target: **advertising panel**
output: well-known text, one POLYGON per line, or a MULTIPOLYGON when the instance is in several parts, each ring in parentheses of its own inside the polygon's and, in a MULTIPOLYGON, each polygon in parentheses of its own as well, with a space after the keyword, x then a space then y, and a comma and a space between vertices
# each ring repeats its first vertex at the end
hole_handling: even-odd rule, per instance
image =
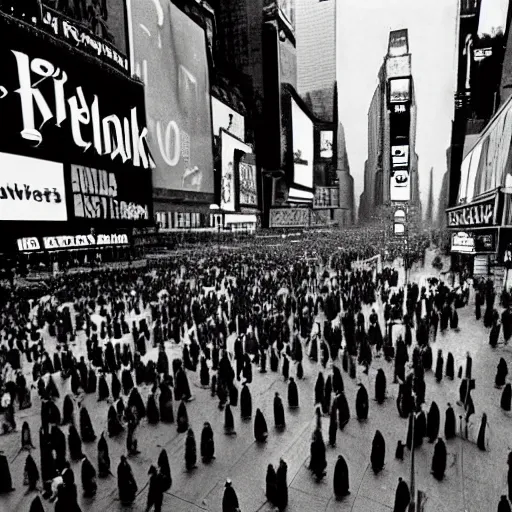
POLYGON ((133 33, 132 40, 136 72, 145 83, 146 109, 148 117, 149 143, 156 166, 153 172, 153 187, 158 189, 214 194, 211 105, 205 31, 169 0, 131 0, 131 9, 133 33))
POLYGON ((320 131, 320 158, 332 159, 333 155, 333 131, 320 131))
POLYGON ((270 227, 274 228, 289 227, 305 227, 309 226, 310 211, 306 208, 276 208, 274 209, 270 209, 270 227))
POLYGON ((314 130, 313 123, 304 111, 299 106, 292 97, 291 99, 292 113, 292 128, 294 176, 294 183, 307 188, 313 188, 313 165, 314 143, 314 130))
POLYGON ((212 108, 213 130, 214 135, 219 136, 221 128, 222 128, 236 136, 241 140, 245 140, 245 120, 243 116, 216 98, 212 96, 212 108))
POLYGON ((252 153, 251 147, 239 140, 229 133, 222 129, 221 134, 221 200, 220 205, 223 210, 236 211, 236 203, 235 199, 236 195, 235 178, 235 151, 238 150, 247 153, 252 153))
MULTIPOLYGON (((139 204, 145 209, 150 209, 151 193, 151 157, 148 149, 144 102, 144 89, 142 84, 84 60, 77 66, 76 57, 65 49, 39 38, 31 38, 17 26, 0 19, 0 53, 3 65, 0 87, 0 101, 1 115, 4 122, 0 123, 0 151, 9 152, 40 160, 41 163, 25 159, 23 164, 16 164, 16 169, 33 169, 29 179, 28 175, 16 174, 16 179, 24 179, 23 186, 58 188, 63 179, 68 183, 69 177, 68 164, 82 165, 97 169, 106 169, 115 175, 119 192, 115 199, 139 204), (44 184, 46 168, 56 165, 47 162, 59 162, 60 175, 65 162, 65 176, 57 181, 48 173, 48 184, 44 184)), ((60 211, 57 215, 39 213, 38 220, 66 220, 60 209, 66 202, 62 191, 62 205, 53 209, 60 211)), ((110 217, 117 219, 128 219, 126 214, 110 217)), ((2 165, 3 170, 13 165, 12 161, 2 165)), ((27 220, 26 216, 35 214, 27 212, 20 220, 27 220)))
POLYGON ((73 206, 75 218, 88 218, 108 220, 149 220, 149 210, 148 205, 137 201, 144 201, 144 198, 137 198, 136 189, 128 182, 120 176, 116 179, 116 174, 105 170, 72 164, 71 169, 71 183, 73 195, 73 206))
POLYGON ((238 172, 239 206, 258 207, 257 180, 257 169, 254 155, 243 155, 238 161, 238 172))
POLYGON ((391 168, 390 189, 390 197, 391 201, 410 201, 410 178, 409 171, 408 167, 400 167, 399 166, 391 168))
POLYGON ((99 0, 84 0, 72 3, 55 0, 43 0, 42 11, 42 17, 43 27, 53 35, 75 47, 92 54, 101 60, 125 72, 129 70, 127 55, 126 32, 126 21, 125 0, 103 0, 100 4, 99 0))
POLYGON ((389 80, 389 99, 390 103, 404 103, 410 101, 410 78, 398 78, 396 79, 389 80))
POLYGON ((55 162, 11 154, 0 153, 0 220, 5 221, 67 221, 67 216, 63 164, 55 162))

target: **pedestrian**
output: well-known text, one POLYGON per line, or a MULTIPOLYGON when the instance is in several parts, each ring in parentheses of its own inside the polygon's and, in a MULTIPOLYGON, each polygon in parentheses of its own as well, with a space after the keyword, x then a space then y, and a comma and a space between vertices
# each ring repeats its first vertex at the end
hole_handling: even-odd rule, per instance
POLYGON ((111 405, 108 412, 107 429, 109 437, 114 437, 120 434, 124 429, 124 428, 119 419, 119 413, 113 405, 111 405))
POLYGON ((158 423, 160 419, 160 416, 156 402, 154 394, 150 393, 148 396, 147 405, 146 409, 147 415, 148 423, 153 425, 158 423))
POLYGON ((226 481, 225 486, 222 503, 222 512, 240 512, 238 498, 236 493, 232 485, 232 481, 228 478, 226 481))
POLYGON ((268 435, 268 430, 266 421, 259 407, 256 412, 254 423, 254 436, 257 442, 266 442, 268 435))
POLYGON ((512 388, 510 383, 507 383, 504 388, 502 393, 500 405, 503 410, 508 412, 511 410, 512 388))
POLYGON ((68 438, 68 443, 70 459, 73 461, 81 460, 83 457, 82 446, 82 442, 77 430, 74 425, 70 425, 69 429, 68 438))
POLYGON ((266 496, 268 501, 273 505, 277 506, 277 480, 276 473, 272 464, 268 464, 266 476, 266 496))
POLYGON ((371 460, 372 468, 375 474, 379 473, 383 469, 385 461, 385 441, 380 431, 377 430, 374 437, 372 444, 372 448, 370 460, 371 460))
POLYGON ((163 492, 162 480, 161 476, 155 467, 151 465, 148 472, 150 476, 149 483, 149 488, 147 501, 146 512, 149 512, 154 506, 154 512, 161 512, 162 508, 164 490, 163 492))
POLYGON ((350 411, 348 403, 344 392, 341 392, 338 396, 336 402, 337 402, 338 418, 338 425, 340 430, 343 430, 350 418, 350 411))
POLYGON ((240 408, 241 414, 241 418, 244 420, 249 420, 252 416, 252 399, 251 394, 249 388, 244 381, 240 396, 240 402, 241 406, 240 408))
POLYGON ((499 502, 497 512, 511 512, 511 508, 506 495, 502 495, 499 502))
POLYGON ((330 415, 329 430, 329 444, 332 448, 336 446, 336 441, 338 425, 337 417, 336 400, 332 404, 330 415))
POLYGON ((225 408, 224 415, 224 431, 226 435, 236 435, 236 432, 234 428, 234 420, 230 405, 231 404, 227 404, 225 408))
POLYGON ((98 454, 98 474, 99 478, 104 478, 111 474, 110 468, 111 464, 110 460, 109 453, 108 445, 103 433, 102 433, 98 442, 97 450, 98 454))
POLYGON ((331 404, 332 386, 332 380, 330 375, 329 375, 326 380, 325 384, 323 400, 322 405, 322 410, 325 415, 329 414, 331 404))
POLYGON ((95 441, 96 437, 94 430, 88 411, 86 407, 82 405, 80 409, 80 427, 81 437, 84 443, 95 441))
POLYGON ((196 465, 197 459, 197 454, 196 443, 194 433, 190 427, 187 432, 187 435, 185 443, 185 462, 186 470, 189 472, 197 467, 196 465))
POLYGON ((456 420, 455 413, 450 403, 448 403, 447 408, 445 414, 445 424, 444 431, 446 440, 454 438, 456 434, 456 420))
POLYGON ((435 375, 436 380, 438 383, 441 382, 443 373, 444 361, 441 348, 438 351, 436 364, 435 375))
POLYGON ((322 404, 324 399, 324 395, 325 387, 324 377, 322 372, 319 372, 317 378, 314 391, 315 395, 315 405, 318 404, 322 404))
POLYGON ((453 355, 450 351, 447 356, 446 369, 446 373, 445 371, 446 377, 447 377, 451 380, 455 379, 454 378, 454 359, 453 355))
POLYGON ((32 500, 29 512, 45 512, 42 504, 41 499, 38 495, 32 500))
POLYGON ((32 491, 36 489, 39 478, 40 478, 38 469, 36 464, 31 454, 28 454, 25 462, 24 471, 24 485, 28 485, 29 491, 32 491))
POLYGON ((201 455, 203 462, 207 463, 214 459, 215 459, 215 453, 214 436, 212 428, 209 422, 205 422, 203 428, 201 436, 201 455))
POLYGON ((160 411, 160 420, 164 423, 174 423, 173 401, 172 392, 170 388, 166 383, 162 383, 160 386, 159 407, 160 411))
POLYGON ((409 488, 406 482, 400 477, 398 480, 398 483, 395 495, 395 500, 393 512, 406 512, 411 499, 409 488))
POLYGON ((288 380, 289 376, 289 360, 285 353, 283 356, 282 373, 283 377, 285 381, 288 380))
POLYGON ((280 512, 284 511, 288 504, 288 495, 287 472, 287 466, 286 462, 281 458, 279 464, 276 474, 276 490, 277 488, 276 504, 280 512))
POLYGON ((497 366, 497 371, 495 379, 495 387, 500 388, 505 385, 507 374, 508 376, 508 367, 506 362, 504 358, 502 357, 499 362, 497 366))
POLYGON ((162 449, 158 458, 157 464, 159 473, 161 478, 161 483, 163 492, 166 492, 170 490, 172 485, 172 480, 171 471, 170 467, 167 453, 165 449, 162 449))
POLYGON ((487 414, 483 412, 479 430, 477 438, 477 445, 480 450, 485 451, 487 447, 488 443, 487 423, 487 414))
POLYGON ((89 458, 85 457, 82 462, 81 471, 81 477, 83 492, 85 497, 91 497, 95 495, 97 490, 96 475, 96 470, 88 459, 89 458))
POLYGON ((61 425, 67 425, 74 422, 74 404, 71 395, 67 394, 64 398, 63 407, 62 418, 61 425))
POLYGON ((15 490, 12 485, 12 480, 8 461, 3 451, 0 451, 0 476, 1 474, 0 483, 0 494, 5 494, 11 492, 15 490))
POLYGON ((29 424, 25 421, 22 426, 21 439, 21 448, 30 450, 35 448, 33 445, 31 438, 31 433, 30 429, 29 424))
POLYGON ((299 407, 299 403, 298 390, 297 385, 293 377, 290 377, 288 385, 288 406, 291 408, 297 408, 299 407))
POLYGON ((403 461, 404 453, 404 446, 401 440, 400 439, 397 443, 397 445, 395 453, 395 458, 401 461, 403 461))
POLYGON ((99 378, 98 385, 98 402, 105 400, 107 400, 110 394, 110 392, 106 379, 105 375, 102 373, 99 378))
POLYGON ((368 394, 366 389, 364 385, 360 382, 356 397, 356 413, 359 420, 362 421, 366 420, 368 417, 369 402, 368 401, 368 394))
POLYGON ((337 366, 333 366, 332 383, 332 389, 335 394, 344 391, 344 384, 341 372, 337 366))
POLYGON ((386 377, 384 372, 382 368, 379 368, 377 372, 375 383, 375 398, 378 403, 381 404, 385 401, 386 395, 386 377))
MULTIPOLYGON (((120 382, 116 372, 115 371, 112 373, 111 380, 112 396, 114 400, 118 400, 120 396, 121 392, 121 382, 120 382)), ((101 381, 101 377, 100 377, 98 385, 99 389, 99 393, 100 391, 101 381)))
POLYGON ((429 443, 433 443, 438 436, 439 432, 440 424, 440 412, 438 407, 435 401, 433 401, 430 407, 427 417, 427 436, 429 440, 429 443))
POLYGON ((210 383, 210 379, 209 370, 206 359, 203 355, 201 358, 200 380, 201 386, 205 387, 205 388, 209 387, 210 383))
POLYGON ((278 392, 275 392, 273 408, 274 409, 274 413, 275 427, 280 430, 283 430, 286 426, 284 409, 281 398, 278 392))
POLYGON ((432 462, 432 466, 431 471, 434 477, 438 480, 443 480, 446 468, 447 454, 446 446, 444 441, 439 437, 435 446, 434 451, 432 462))
POLYGON ((119 498, 122 504, 125 505, 131 504, 135 499, 138 489, 132 470, 125 456, 122 454, 117 472, 119 498))
POLYGON ((187 409, 184 401, 182 400, 178 408, 177 415, 177 429, 178 433, 182 433, 186 432, 189 428, 189 423, 187 409))
POLYGON ((334 494, 338 499, 346 496, 350 494, 349 475, 349 471, 347 463, 345 459, 342 455, 339 455, 335 466, 334 473, 333 482, 334 494))
POLYGON ((310 461, 309 468, 319 482, 326 474, 325 470, 327 466, 326 451, 321 430, 315 429, 312 440, 310 448, 310 461))

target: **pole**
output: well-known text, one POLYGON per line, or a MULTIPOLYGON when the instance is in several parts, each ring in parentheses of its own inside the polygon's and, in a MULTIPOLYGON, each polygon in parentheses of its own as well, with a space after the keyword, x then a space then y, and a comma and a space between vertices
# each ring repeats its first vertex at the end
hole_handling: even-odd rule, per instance
POLYGON ((412 440, 411 447, 411 457, 410 480, 410 491, 411 499, 409 505, 409 512, 415 512, 415 451, 415 438, 414 440, 415 419, 414 412, 410 413, 412 419, 412 423, 411 436, 412 440))

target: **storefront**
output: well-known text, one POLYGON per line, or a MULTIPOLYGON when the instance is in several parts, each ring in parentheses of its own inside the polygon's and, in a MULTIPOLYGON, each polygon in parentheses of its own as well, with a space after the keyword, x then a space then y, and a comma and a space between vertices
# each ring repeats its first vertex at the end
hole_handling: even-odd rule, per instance
POLYGON ((151 156, 148 149, 143 84, 128 77, 124 71, 49 35, 44 31, 0 13, 0 50, 4 69, 0 86, 0 106, 3 120, 0 126, 0 220, 3 252, 23 255, 21 259, 54 263, 55 258, 63 262, 69 252, 69 260, 90 259, 92 251, 101 258, 118 258, 131 247, 131 232, 134 227, 153 224, 151 193, 151 156), (48 256, 59 253, 58 258, 48 256))

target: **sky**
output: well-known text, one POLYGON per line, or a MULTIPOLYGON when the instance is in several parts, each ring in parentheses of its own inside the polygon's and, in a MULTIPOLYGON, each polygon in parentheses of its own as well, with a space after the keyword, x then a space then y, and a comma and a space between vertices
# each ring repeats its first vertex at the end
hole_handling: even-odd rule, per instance
MULTIPOLYGON (((458 25, 458 0, 431 0, 425 3, 414 0, 337 0, 337 74, 339 97, 339 115, 345 131, 347 151, 351 173, 354 179, 354 195, 357 210, 364 183, 364 163, 367 157, 367 143, 368 109, 377 84, 377 75, 386 53, 390 31, 404 28, 408 30, 417 105, 417 119, 416 152, 419 157, 419 188, 424 212, 429 191, 430 169, 434 168, 434 195, 436 208, 444 174, 447 169, 446 151, 450 143, 456 81, 456 44, 458 25)), ((485 33, 488 28, 500 25, 509 0, 482 0, 480 31, 485 33)))

